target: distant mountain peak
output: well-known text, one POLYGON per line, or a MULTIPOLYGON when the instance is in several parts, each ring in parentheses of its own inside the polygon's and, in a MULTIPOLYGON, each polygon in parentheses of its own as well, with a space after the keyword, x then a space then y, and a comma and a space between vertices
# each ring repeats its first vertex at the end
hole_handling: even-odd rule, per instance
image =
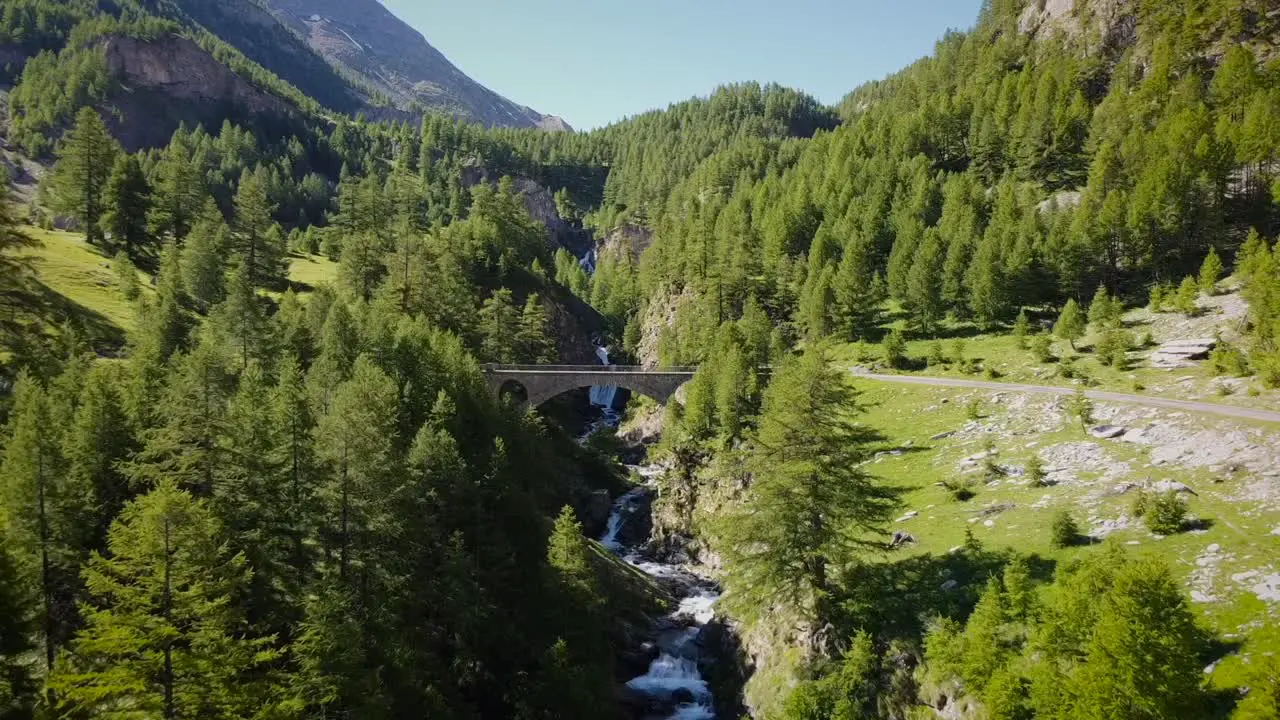
POLYGON ((264 0, 266 6, 279 20, 298 34, 320 55, 368 90, 385 98, 395 110, 411 113, 420 109, 441 111, 490 126, 538 128, 554 131, 573 130, 561 118, 545 115, 514 102, 479 84, 456 67, 421 34, 398 18, 378 0, 264 0))

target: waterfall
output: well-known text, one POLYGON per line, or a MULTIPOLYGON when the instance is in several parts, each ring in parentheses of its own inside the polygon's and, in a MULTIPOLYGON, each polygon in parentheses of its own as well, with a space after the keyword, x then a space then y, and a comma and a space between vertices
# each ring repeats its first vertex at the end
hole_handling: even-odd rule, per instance
MULTIPOLYGON (((671 713, 667 717, 673 720, 715 720, 714 699, 699 666, 701 651, 699 640, 704 627, 714 619, 714 607, 719 597, 719 590, 713 583, 677 565, 644 559, 638 547, 627 547, 619 538, 621 530, 635 513, 649 510, 645 503, 654 490, 649 484, 632 490, 617 500, 609 518, 606 530, 599 539, 601 544, 630 564, 673 590, 679 599, 678 607, 661 622, 663 629, 657 639, 658 657, 652 661, 646 673, 630 680, 626 686, 671 713)), ((651 483, 659 471, 652 466, 631 468, 651 483)))
MULTIPOLYGON (((617 386, 608 385, 604 386, 591 386, 589 394, 591 405, 605 409, 606 413, 617 411, 615 404, 618 390, 617 386)), ((597 346, 595 350, 596 355, 602 365, 607 366, 611 365, 607 347, 597 346)))

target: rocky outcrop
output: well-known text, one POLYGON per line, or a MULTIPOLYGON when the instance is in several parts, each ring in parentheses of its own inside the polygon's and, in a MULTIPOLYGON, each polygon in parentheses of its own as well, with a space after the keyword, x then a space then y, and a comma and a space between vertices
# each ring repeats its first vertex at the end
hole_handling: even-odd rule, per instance
POLYGON ((1091 50, 1114 57, 1137 41, 1137 0, 1040 0, 1028 4, 1019 19, 1019 30, 1024 33, 1043 38, 1061 35, 1073 40, 1083 41, 1092 46, 1091 50))
POLYGON ((555 337, 558 354, 557 361, 562 364, 581 365, 595 365, 599 362, 595 354, 592 339, 599 336, 603 329, 603 320, 596 310, 567 290, 555 284, 550 284, 542 292, 541 298, 555 337))
MULTIPOLYGON (((575 224, 567 221, 560 215, 551 190, 530 178, 521 176, 513 178, 513 184, 531 217, 547 227, 552 247, 564 248, 576 257, 582 258, 590 251, 592 244, 591 234, 575 224)), ((461 183, 466 189, 485 182, 496 186, 501 177, 492 172, 479 160, 473 158, 466 163, 461 172, 461 183)))
POLYGON ((233 72, 189 39, 172 35, 149 41, 130 37, 110 36, 102 42, 109 73, 118 88, 107 100, 113 112, 105 113, 115 135, 129 150, 165 144, 179 124, 217 126, 223 119, 250 122, 255 118, 288 118, 294 115, 295 109, 284 100, 265 91, 233 72))
POLYGON ((1196 361, 1207 359, 1217 344, 1217 339, 1188 339, 1168 342, 1162 345, 1153 352, 1149 359, 1150 365, 1155 368, 1166 369, 1174 369, 1194 367, 1196 361))
POLYGON ((265 4, 279 20, 303 38, 314 51, 347 74, 357 77, 362 84, 389 99, 396 109, 420 117, 424 108, 453 115, 490 126, 545 129, 552 131, 572 130, 562 119, 542 114, 513 102, 481 85, 463 73, 418 32, 398 18, 377 0, 266 0, 265 4))
POLYGON ((659 356, 659 346, 663 329, 674 324, 678 314, 683 307, 697 301, 697 294, 687 289, 681 294, 676 294, 665 288, 661 288, 652 294, 645 308, 641 323, 642 333, 637 350, 638 359, 641 365, 652 368, 658 366, 659 356))
POLYGON ((630 253, 633 261, 638 262, 641 255, 653 242, 653 232, 648 228, 637 225, 626 224, 618 227, 608 233, 600 244, 600 255, 630 253))

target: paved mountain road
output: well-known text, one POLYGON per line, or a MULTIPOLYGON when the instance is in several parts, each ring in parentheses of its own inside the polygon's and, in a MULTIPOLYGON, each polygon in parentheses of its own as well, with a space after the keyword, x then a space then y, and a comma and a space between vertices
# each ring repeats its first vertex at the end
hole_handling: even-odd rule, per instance
MULTIPOLYGON (((1280 423, 1280 411, 1272 411, 1201 402, 1101 391, 1090 390, 1085 393, 1091 400, 1132 404, 1197 413, 1212 414, 1234 418, 1280 423)), ((1074 394, 1075 389, 1058 387, 907 375, 888 375, 851 371, 856 378, 892 383, 945 387, 978 389, 1005 392, 1068 396, 1074 394)))

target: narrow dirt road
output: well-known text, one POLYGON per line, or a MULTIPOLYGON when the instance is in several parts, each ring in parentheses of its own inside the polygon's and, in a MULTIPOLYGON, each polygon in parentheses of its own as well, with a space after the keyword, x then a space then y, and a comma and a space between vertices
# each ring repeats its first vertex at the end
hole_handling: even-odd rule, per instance
MULTIPOLYGON (((1132 404, 1198 413, 1213 414, 1229 417, 1280 423, 1280 412, 1222 405, 1218 404, 1102 391, 1089 390, 1085 393, 1091 400, 1132 404)), ((1026 393, 1050 395, 1072 395, 1076 390, 1068 388, 921 376, 872 374, 850 370, 855 377, 882 382, 943 387, 982 389, 1000 392, 1026 393)))

